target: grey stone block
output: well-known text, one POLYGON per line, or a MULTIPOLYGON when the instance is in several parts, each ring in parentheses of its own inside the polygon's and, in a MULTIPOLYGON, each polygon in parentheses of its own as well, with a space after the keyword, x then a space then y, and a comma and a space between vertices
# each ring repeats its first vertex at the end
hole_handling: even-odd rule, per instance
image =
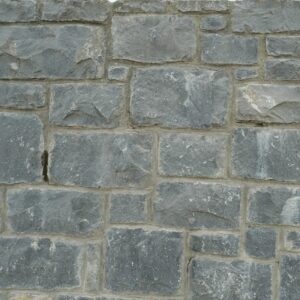
POLYGON ((134 75, 131 85, 131 117, 134 124, 141 125, 157 125, 170 128, 197 128, 218 127, 226 125, 227 121, 227 117, 228 105, 231 93, 231 83, 228 74, 223 70, 216 71, 194 68, 166 67, 168 68, 152 68, 138 69, 134 75))
POLYGON ((160 173, 164 175, 177 176, 223 177, 225 173, 226 150, 228 141, 228 136, 223 134, 208 135, 194 134, 165 134, 160 137, 159 150, 160 163, 159 166, 160 173))
POLYGON ((300 231, 286 231, 284 235, 284 246, 286 250, 291 251, 300 251, 300 231))
POLYGON ((0 112, 0 119, 0 183, 10 184, 19 183, 27 183, 41 181, 42 179, 42 172, 41 157, 43 150, 43 133, 42 128, 43 126, 40 120, 36 115, 31 113, 25 114, 0 112))
POLYGON ((181 275, 182 254, 183 250, 182 234, 178 232, 164 231, 147 231, 143 229, 122 229, 114 228, 107 231, 107 252, 105 266, 106 264, 106 284, 107 288, 116 292, 123 292, 150 293, 167 295, 175 292, 179 289, 182 280, 181 275))
POLYGON ((118 127, 124 104, 124 90, 121 84, 89 84, 82 83, 76 84, 71 83, 69 84, 57 84, 51 86, 51 102, 49 116, 50 123, 62 126, 75 126, 90 127, 111 128, 118 127))
POLYGON ((102 280, 101 272, 100 268, 101 264, 101 260, 102 252, 100 243, 89 243, 87 246, 87 262, 85 276, 86 274, 85 283, 85 291, 93 293, 98 292, 99 292, 100 287, 102 280))
POLYGON ((238 235, 228 234, 213 233, 209 234, 200 232, 199 234, 191 234, 190 236, 189 245, 190 249, 196 252, 203 254, 209 254, 227 256, 238 256, 239 252, 240 239, 238 235))
POLYGON ((246 128, 237 128, 234 132, 232 159, 232 174, 239 177, 261 179, 266 180, 270 179, 288 181, 296 181, 300 179, 300 162, 297 153, 299 153, 300 141, 300 131, 291 129, 268 129, 246 128))
POLYGON ((50 156, 49 174, 51 182, 69 185, 76 185, 90 187, 143 187, 148 185, 151 178, 152 147, 153 139, 151 134, 126 133, 120 134, 90 133, 92 134, 55 134, 50 156))
POLYGON ((265 66, 265 79, 268 80, 300 80, 300 59, 270 59, 266 61, 265 66))
POLYGON ((161 13, 166 11, 168 2, 167 0, 124 0, 122 1, 116 2, 114 6, 114 11, 124 13, 161 13))
POLYGON ((129 74, 129 70, 130 70, 129 66, 121 65, 110 65, 108 69, 108 79, 112 80, 125 81, 128 79, 129 74))
POLYGON ((237 120, 241 121, 245 121, 271 123, 300 123, 300 87, 295 85, 264 84, 249 84, 249 85, 238 88, 237 99, 237 120))
POLYGON ((190 274, 191 278, 190 287, 190 295, 189 299, 194 300, 204 299, 211 300, 252 300, 256 299, 263 300, 272 300, 272 294, 271 290, 272 282, 272 268, 270 265, 266 265, 238 260, 231 262, 225 262, 215 261, 208 259, 193 259, 190 265, 190 274))
POLYGON ((217 64, 229 64, 250 65, 258 63, 258 42, 257 38, 253 37, 245 37, 237 36, 230 34, 223 35, 217 34, 206 34, 201 37, 202 49, 201 58, 204 62, 208 63, 217 64))
POLYGON ((80 278, 82 253, 80 245, 59 241, 52 241, 46 238, 38 239, 27 238, 27 237, 14 238, 0 237, 0 270, 0 288, 31 289, 47 289, 78 288, 80 284, 80 278))
POLYGON ((104 209, 103 204, 103 197, 100 193, 88 192, 89 193, 63 190, 37 189, 10 189, 7 194, 8 210, 8 219, 11 229, 16 232, 35 232, 50 233, 73 234, 89 234, 99 230, 103 222, 104 209))
POLYGON ((228 9, 228 5, 227 1, 221 0, 200 0, 202 1, 196 0, 179 0, 174 2, 177 9, 181 12, 199 12, 216 11, 220 12, 225 11, 228 9))
MULTIPOLYGON (((54 300, 52 295, 40 293, 24 292, 12 292, 14 293, 10 293, 8 298, 6 299, 13 300, 54 300)), ((1 299, 1 296, 0 299, 3 300, 5 299, 1 299)))
MULTIPOLYGON (((4 229, 5 218, 4 217, 6 213, 5 203, 4 190, 1 189, 0 192, 0 232, 1 234, 4 229)), ((1 297, 0 295, 0 300, 2 300, 1 297)), ((1 292, 0 294, 1 296, 1 292)))
POLYGON ((201 29, 209 31, 216 31, 221 30, 225 28, 227 24, 227 22, 226 18, 222 15, 212 15, 208 16, 203 16, 201 19, 201 26, 200 24, 201 29))
POLYGON ((150 16, 140 15, 133 15, 131 16, 114 16, 112 20, 112 50, 113 58, 120 59, 124 59, 141 62, 159 63, 166 62, 191 60, 194 56, 196 52, 196 40, 195 25, 192 17, 185 16, 165 15, 154 15, 150 16))
POLYGON ((104 50, 105 38, 103 28, 81 25, 56 25, 54 26, 46 26, 24 27, 18 26, 2 27, 0 34, 0 62, 1 66, 0 73, 0 78, 71 78, 75 79, 84 78, 102 78, 104 71, 104 50))
POLYGON ((289 55, 287 56, 299 57, 300 55, 300 36, 289 36, 281 37, 271 36, 267 36, 266 39, 266 49, 268 54, 272 56, 289 55))
POLYGON ((154 203, 154 219, 157 224, 180 227, 195 228, 238 228, 240 221, 240 210, 241 192, 239 187, 230 186, 219 184, 206 184, 198 182, 188 183, 190 182, 164 182, 158 185, 157 194, 157 198, 154 203))
POLYGON ((0 22, 28 22, 37 20, 37 5, 36 0, 1 0, 0 3, 0 22))
POLYGON ((235 70, 234 71, 234 78, 237 80, 245 80, 250 79, 257 78, 259 74, 258 75, 258 70, 254 68, 240 68, 235 70))

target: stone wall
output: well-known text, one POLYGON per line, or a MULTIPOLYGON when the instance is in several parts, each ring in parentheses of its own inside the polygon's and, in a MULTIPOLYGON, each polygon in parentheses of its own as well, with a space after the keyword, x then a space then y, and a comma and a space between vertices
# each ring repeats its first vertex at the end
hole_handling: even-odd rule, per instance
POLYGON ((112 3, 96 0, 0 0, 0 300, 219 300, 300 300, 300 1, 191 1, 131 0, 112 3))

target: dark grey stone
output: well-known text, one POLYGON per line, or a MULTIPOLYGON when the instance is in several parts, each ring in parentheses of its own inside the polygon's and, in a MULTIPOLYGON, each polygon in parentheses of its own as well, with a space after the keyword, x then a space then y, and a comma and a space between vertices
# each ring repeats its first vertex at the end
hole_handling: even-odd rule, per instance
POLYGON ((37 20, 37 5, 36 0, 1 0, 0 3, 0 22, 24 22, 33 21, 37 20))
POLYGON ((258 77, 258 70, 253 68, 240 68, 235 70, 234 71, 234 78, 237 80, 244 80, 256 78, 258 77))
POLYGON ((253 37, 246 37, 238 36, 230 34, 223 35, 217 34, 206 34, 201 37, 202 50, 201 57, 202 60, 207 63, 218 64, 232 64, 247 65, 256 64, 258 60, 258 42, 257 38, 253 37))
POLYGON ((108 79, 112 80, 125 81, 128 79, 129 73, 130 68, 128 66, 122 65, 110 65, 108 69, 108 79))
POLYGON ((228 5, 227 1, 221 0, 200 0, 202 1, 196 0, 177 0, 179 1, 175 1, 176 8, 181 12, 199 12, 216 11, 220 12, 225 11, 228 9, 228 5))
POLYGON ((219 234, 221 233, 211 234, 202 233, 198 234, 191 234, 189 244, 191 250, 204 254, 208 254, 228 256, 238 256, 239 252, 239 248, 240 240, 239 236, 231 234, 219 234))
POLYGON ((8 205, 8 219, 11 229, 16 232, 39 232, 52 233, 75 234, 85 234, 92 233, 99 229, 103 222, 104 209, 103 204, 103 196, 98 193, 90 192, 86 193, 82 192, 62 190, 36 189, 12 189, 8 191, 7 199, 8 205))
POLYGON ((295 85, 264 84, 250 84, 246 86, 238 88, 237 99, 237 119, 240 121, 245 121, 271 123, 300 123, 300 87, 295 85))
POLYGON ((161 174, 173 176, 192 176, 215 177, 223 177, 225 173, 226 150, 228 141, 228 136, 223 134, 208 135, 192 134, 165 134, 160 137, 159 149, 159 169, 161 174))
POLYGON ((76 79, 83 78, 102 78, 104 71, 104 46, 105 42, 104 37, 104 32, 102 28, 82 25, 56 25, 54 26, 39 26, 29 27, 11 26, 2 28, 0 34, 0 62, 1 66, 0 73, 0 78, 72 78, 76 79))
POLYGON ((158 185, 157 194, 157 198, 154 204, 154 219, 157 224, 180 227, 195 228, 238 228, 240 223, 240 210, 241 192, 239 187, 216 184, 206 184, 199 182, 164 182, 158 185))
POLYGON ((193 259, 190 265, 190 274, 191 278, 190 287, 190 295, 189 299, 194 300, 204 299, 211 300, 262 300, 272 300, 272 295, 271 289, 272 285, 272 268, 270 265, 266 265, 238 260, 231 262, 225 262, 215 261, 208 259, 193 259))
POLYGON ((201 26, 200 24, 201 29, 209 31, 216 31, 221 30, 225 28, 227 24, 227 22, 226 18, 222 15, 211 15, 207 16, 203 16, 201 19, 201 26))
POLYGON ((291 251, 299 251, 300 249, 300 231, 286 231, 284 237, 284 246, 286 250, 291 251))
POLYGON ((288 129, 268 129, 246 128, 239 128, 234 131, 232 159, 232 174, 239 177, 261 179, 266 180, 271 179, 275 180, 296 181, 300 179, 300 162, 299 158, 300 140, 300 130, 288 129))
POLYGON ((231 83, 228 74, 224 71, 214 71, 206 69, 172 67, 162 68, 158 68, 138 69, 134 75, 131 85, 131 117, 134 124, 141 125, 157 125, 170 128, 198 128, 217 127, 224 126, 227 122, 228 105, 231 93, 231 83))
POLYGON ((114 7, 114 11, 124 13, 129 13, 127 12, 134 13, 161 13, 166 11, 168 1, 166 0, 122 0, 124 1, 119 1, 115 3, 114 7))
POLYGON ((164 62, 181 61, 191 60, 196 53, 196 40, 195 25, 192 17, 186 16, 164 15, 154 15, 150 16, 140 15, 133 15, 129 16, 114 16, 112 19, 112 50, 113 58, 131 60, 141 62, 160 63, 164 62))
POLYGON ((182 234, 178 232, 164 231, 150 231, 139 228, 140 229, 112 228, 107 233, 106 268, 106 287, 116 292, 125 292, 150 293, 167 295, 176 292, 181 285, 182 280, 181 275, 182 253, 183 251, 182 234))
POLYGON ((266 61, 265 66, 265 79, 268 80, 300 80, 300 59, 270 59, 266 61))
POLYGON ((266 49, 268 54, 274 56, 286 55, 295 57, 299 57, 300 55, 300 36, 289 36, 281 37, 271 36, 267 36, 266 39, 266 49))
POLYGON ((143 187, 148 185, 151 178, 151 171, 152 149, 153 139, 151 134, 126 133, 122 134, 89 133, 87 134, 55 134, 50 156, 49 174, 51 182, 69 185, 76 185, 90 187, 143 187))
POLYGON ((75 84, 71 83, 69 84, 57 84, 51 86, 51 101, 49 117, 50 123, 61 126, 75 126, 90 127, 111 128, 118 127, 124 104, 124 90, 121 84, 109 84, 86 83, 75 84))
POLYGON ((101 258, 102 254, 101 245, 98 243, 89 243, 87 246, 87 259, 85 284, 85 291, 93 293, 98 292, 99 292, 101 282, 102 282, 100 266, 101 266, 101 258))
POLYGON ((270 259, 275 257, 276 247, 276 237, 277 235, 275 230, 270 228, 251 228, 246 231, 246 238, 245 245, 246 253, 250 256, 265 259, 270 259))
POLYGON ((79 245, 67 242, 57 241, 52 241, 46 238, 38 239, 34 239, 25 237, 15 238, 0 237, 0 270, 0 288, 31 289, 47 289, 78 288, 80 285, 80 274, 81 268, 82 250, 79 245))
POLYGON ((0 119, 0 183, 10 184, 19 183, 27 183, 41 181, 42 179, 42 172, 41 157, 43 150, 43 126, 40 120, 36 115, 31 113, 25 114, 0 112, 0 119))

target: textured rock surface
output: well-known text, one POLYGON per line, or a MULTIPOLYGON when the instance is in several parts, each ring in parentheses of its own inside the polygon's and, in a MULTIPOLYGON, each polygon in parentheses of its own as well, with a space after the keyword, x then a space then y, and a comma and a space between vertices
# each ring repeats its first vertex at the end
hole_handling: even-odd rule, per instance
POLYGON ((111 80, 126 81, 128 77, 129 73, 129 69, 130 70, 128 66, 116 65, 111 65, 113 66, 109 66, 108 73, 108 78, 111 80))
POLYGON ((273 36, 268 36, 266 40, 266 49, 268 54, 272 56, 277 56, 284 55, 298 57, 300 56, 300 36, 279 37, 273 36))
POLYGON ((37 4, 36 0, 1 0, 0 3, 0 22, 20 22, 33 21, 37 20, 37 4))
POLYGON ((286 231, 284 237, 284 246, 286 250, 291 251, 299 251, 300 249, 300 232, 298 231, 286 231))
POLYGON ((209 31, 216 31, 224 29, 226 26, 227 22, 225 17, 221 15, 209 15, 211 16, 206 16, 202 17, 201 22, 201 26, 200 24, 201 29, 209 31))
POLYGON ((300 80, 300 60, 294 59, 270 59, 266 61, 265 66, 265 79, 268 80, 284 80, 282 81, 291 80, 300 80))
POLYGON ((89 292, 98 292, 100 288, 100 283, 102 282, 100 266, 101 264, 102 249, 100 244, 98 243, 89 243, 87 246, 87 262, 86 271, 85 286, 85 290, 89 292))
POLYGON ((228 7, 228 5, 227 1, 219 0, 197 1, 199 0, 179 0, 175 2, 175 4, 178 10, 182 12, 202 12, 200 11, 206 12, 211 11, 215 11, 219 12, 226 11, 228 7))
POLYGON ((253 68, 240 68, 235 70, 234 71, 234 76, 236 80, 243 80, 257 78, 258 76, 258 70, 253 68))
POLYGON ((114 11, 124 13, 140 12, 147 13, 158 13, 165 12, 167 7, 167 1, 165 0, 127 0, 123 1, 117 2, 115 4, 114 11))

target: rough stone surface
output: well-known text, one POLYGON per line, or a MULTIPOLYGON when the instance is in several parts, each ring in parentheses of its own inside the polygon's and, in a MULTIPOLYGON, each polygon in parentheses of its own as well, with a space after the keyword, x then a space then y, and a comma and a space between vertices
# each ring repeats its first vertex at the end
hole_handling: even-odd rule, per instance
POLYGON ((159 151, 160 162, 159 163, 160 173, 164 175, 177 176, 222 177, 225 175, 225 165, 226 151, 228 140, 228 135, 210 135, 188 134, 169 134, 160 136, 159 151))
POLYGON ((37 20, 37 8, 36 10, 37 5, 36 0, 1 0, 0 3, 0 22, 24 22, 33 21, 37 20))
POLYGON ((138 229, 114 228, 107 231, 107 253, 105 265, 106 267, 106 285, 108 289, 118 292, 124 291, 142 293, 168 294, 176 292, 181 284, 181 270, 183 246, 181 233, 169 231, 147 231, 143 229, 138 229))
POLYGON ((50 123, 61 126, 77 126, 90 127, 111 128, 118 127, 124 104, 124 90, 121 85, 113 84, 74 84, 62 84, 52 85, 51 90, 51 102, 49 118, 50 123))
POLYGON ((116 2, 114 9, 114 11, 124 13, 129 13, 127 12, 134 13, 132 12, 139 13, 161 13, 166 11, 168 1, 166 0, 123 0, 125 1, 116 2))
POLYGON ((148 134, 129 133, 119 134, 92 133, 90 134, 54 134, 54 141, 50 155, 50 165, 49 170, 51 182, 69 185, 76 185, 90 187, 125 187, 146 186, 150 179, 151 173, 152 144, 153 142, 152 135, 148 134))
POLYGON ((300 162, 299 158, 300 140, 300 131, 295 129, 268 129, 246 128, 237 128, 234 132, 232 159, 232 175, 244 178, 251 178, 267 180, 267 179, 293 181, 296 181, 300 179, 300 162))
POLYGON ((246 300, 250 299, 271 300, 272 296, 271 289, 271 284, 272 271, 271 267, 272 266, 238 260, 231 262, 223 262, 206 259, 193 259, 190 265, 190 277, 191 275, 190 290, 191 295, 189 299, 194 300, 204 299, 219 300, 246 300))
POLYGON ((251 37, 243 37, 227 34, 228 35, 212 34, 202 35, 201 41, 202 43, 202 49, 201 58, 204 62, 208 63, 217 64, 228 64, 249 65, 256 64, 258 60, 258 42, 257 38, 251 37))
POLYGON ((179 0, 175 2, 175 4, 177 8, 180 12, 200 12, 215 11, 220 12, 225 11, 228 9, 228 5, 227 1, 221 0, 206 0, 202 1, 196 0, 179 0))
POLYGON ((39 189, 10 189, 7 196, 8 202, 8 218, 11 229, 15 232, 37 232, 67 234, 87 234, 92 233, 100 228, 103 222, 103 197, 99 193, 87 192, 89 193, 61 190, 39 189))
POLYGON ((101 245, 98 243, 89 243, 87 246, 87 262, 85 284, 85 290, 89 292, 93 292, 94 293, 99 291, 100 287, 100 283, 102 282, 100 266, 101 264, 101 258, 102 254, 101 245))
POLYGON ((128 66, 122 65, 110 65, 108 71, 108 79, 112 80, 125 81, 128 79, 129 73, 130 68, 128 66))
POLYGON ((200 24, 201 29, 209 31, 216 31, 221 30, 225 28, 227 24, 226 18, 222 15, 211 15, 209 16, 203 16, 201 19, 201 26, 200 24))
POLYGON ((193 234, 190 236, 189 245, 190 249, 196 252, 203 254, 209 254, 227 256, 238 256, 239 252, 240 240, 237 235, 229 234, 218 234, 220 233, 212 234, 200 233, 198 234, 193 234))
POLYGON ((231 86, 229 77, 227 73, 223 71, 215 71, 197 68, 188 68, 170 67, 168 68, 152 68, 138 69, 134 75, 131 84, 131 117, 134 124, 147 126, 152 125, 159 125, 163 127, 174 128, 204 128, 216 126, 217 127, 224 126, 227 122, 227 115, 228 107, 231 91, 231 86))
MULTIPOLYGON (((0 232, 1 234, 4 229, 5 220, 4 219, 5 208, 4 203, 5 203, 4 190, 1 189, 0 192, 0 232)), ((0 295, 0 300, 2 300, 1 297, 0 295)))
POLYGON ((198 182, 189 183, 185 182, 162 182, 157 189, 157 197, 154 203, 154 219, 157 224, 180 227, 195 228, 238 228, 240 221, 240 207, 241 193, 239 187, 230 186, 219 184, 206 184, 198 182))
MULTIPOLYGON (((25 293, 17 292, 19 293, 11 293, 9 297, 7 297, 7 299, 12 300, 51 300, 53 299, 52 296, 46 294, 32 293, 27 292, 25 293)), ((0 298, 2 300, 1 297, 0 298)))
POLYGON ((284 246, 286 250, 291 251, 300 251, 300 231, 286 231, 284 237, 284 246))
POLYGON ((196 41, 195 26, 192 17, 164 15, 140 16, 136 15, 134 16, 114 16, 112 20, 112 40, 113 38, 112 50, 113 58, 144 62, 158 63, 167 62, 191 60, 196 52, 196 41))
POLYGON ((272 56, 282 56, 280 55, 298 57, 300 56, 300 36, 279 37, 273 36, 268 36, 266 39, 266 49, 268 54, 272 56))
POLYGON ((268 80, 280 80, 284 81, 289 80, 300 80, 300 60, 294 59, 270 59, 266 61, 265 66, 265 79, 268 80))
POLYGON ((258 70, 253 68, 239 68, 235 70, 234 71, 234 78, 237 80, 244 80, 256 78, 258 77, 258 70))
POLYGON ((102 28, 82 25, 57 25, 53 26, 45 26, 23 27, 19 26, 3 27, 0 33, 0 62, 1 66, 0 73, 0 78, 72 78, 76 79, 83 78, 102 78, 104 71, 104 32, 102 28))

